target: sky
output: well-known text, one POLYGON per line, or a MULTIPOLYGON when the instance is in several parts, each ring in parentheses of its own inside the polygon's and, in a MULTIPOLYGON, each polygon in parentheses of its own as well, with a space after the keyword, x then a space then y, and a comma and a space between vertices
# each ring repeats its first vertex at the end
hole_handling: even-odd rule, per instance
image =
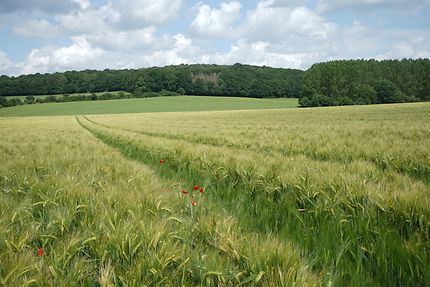
POLYGON ((0 75, 15 75, 89 69, 120 69, 195 63, 214 64, 232 64, 237 63, 288 68, 308 69, 314 63, 338 59, 379 59, 430 58, 430 0, 264 0, 258 1, 164 0, 0 0, 0 75))

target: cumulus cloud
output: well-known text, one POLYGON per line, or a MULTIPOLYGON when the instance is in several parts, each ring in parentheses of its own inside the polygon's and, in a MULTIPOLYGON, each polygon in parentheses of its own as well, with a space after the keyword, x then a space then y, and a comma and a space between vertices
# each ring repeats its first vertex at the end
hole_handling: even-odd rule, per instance
POLYGON ((137 26, 157 24, 164 24, 176 18, 182 7, 182 0, 159 0, 155 1, 151 0, 111 0, 112 6, 114 9, 122 15, 122 21, 128 26, 134 27, 137 26))
POLYGON ((241 36, 251 39, 271 41, 277 41, 277 39, 284 39, 287 37, 301 37, 317 39, 325 39, 336 30, 336 25, 329 22, 308 8, 302 6, 293 8, 287 7, 276 7, 272 6, 273 1, 266 1, 258 4, 256 9, 247 12, 244 20, 241 24, 239 28, 241 36))
POLYGON ((77 10, 67 13, 57 15, 55 18, 65 30, 74 35, 83 34, 97 34, 129 31, 136 30, 140 30, 151 26, 164 24, 174 19, 178 14, 181 8, 182 0, 166 1, 134 0, 130 1, 120 0, 110 0, 106 5, 90 7, 88 1, 84 0, 74 0, 79 3, 83 9, 77 10))
POLYGON ((166 37, 156 37, 154 34, 157 29, 153 26, 148 26, 150 27, 129 31, 124 31, 106 30, 89 34, 87 36, 87 40, 91 43, 97 46, 103 47, 104 49, 111 50, 127 52, 150 47, 150 48, 154 48, 167 45, 171 43, 166 37))
POLYGON ((211 8, 210 6, 201 4, 198 7, 197 15, 191 24, 191 29, 199 35, 204 37, 219 36, 223 35, 226 36, 230 33, 232 29, 231 25, 240 18, 240 14, 241 4, 235 1, 233 2, 222 2, 219 9, 215 8, 211 8))
POLYGON ((80 8, 83 9, 87 9, 90 5, 90 0, 71 0, 74 2, 78 4, 79 4, 80 8))
POLYGON ((274 67, 280 67, 301 68, 316 59, 317 55, 313 53, 290 52, 272 51, 269 43, 263 41, 249 42, 244 39, 240 39, 235 44, 231 46, 229 51, 222 53, 206 54, 202 56, 202 62, 207 63, 233 64, 238 62, 255 65, 266 65, 274 67))
POLYGON ((13 32, 19 35, 30 37, 45 38, 45 39, 55 37, 59 32, 59 27, 51 25, 47 20, 41 19, 43 20, 29 20, 25 22, 17 24, 13 28, 13 32))
POLYGON ((389 36, 394 39, 394 43, 387 48, 385 53, 380 54, 376 57, 377 59, 408 58, 430 58, 430 39, 428 36, 428 31, 418 30, 409 31, 388 31, 389 36))
POLYGON ((47 47, 40 49, 35 49, 31 51, 27 57, 26 61, 23 65, 23 73, 46 72, 58 71, 70 69, 81 69, 83 65, 86 66, 91 66, 95 67, 99 59, 103 54, 104 51, 100 48, 92 47, 85 37, 72 37, 73 42, 70 46, 57 48, 55 47, 47 47))
MULTIPOLYGON (((28 37, 37 37, 38 47, 34 47, 22 62, 13 63, 4 52, 0 52, 0 73, 12 74, 61 71, 76 69, 134 68, 186 63, 209 63, 228 64, 241 63, 306 69, 316 62, 338 59, 361 58, 376 58, 430 57, 429 29, 421 26, 425 20, 421 17, 420 27, 388 30, 388 24, 378 27, 358 13, 353 15, 358 19, 346 23, 324 13, 346 9, 367 9, 387 4, 389 0, 317 0, 315 9, 310 7, 308 0, 260 0, 251 7, 238 0, 226 1, 214 6, 205 0, 188 9, 189 14, 183 16, 189 30, 182 26, 172 27, 178 22, 172 22, 181 12, 185 1, 115 0, 105 0, 97 5, 89 0, 58 0, 66 9, 58 9, 48 17, 43 13, 3 13, 0 23, 4 23, 3 29, 11 29, 14 33, 28 37), (69 37, 72 42, 68 45, 53 45, 57 38, 48 38, 57 35, 69 37), (22 14, 28 18, 20 19, 22 14)), ((4 11, 6 6, 18 12, 20 1, 3 0, 0 4, 4 11)), ((420 2, 430 4, 430 0, 410 0, 411 7, 417 8, 420 2)), ((390 7, 400 7, 405 1, 393 0, 390 7)), ((40 0, 42 7, 54 1, 40 0)), ((400 9, 394 13, 400 16, 407 14, 400 9)), ((418 9, 421 16, 427 11, 418 9)), ((380 19, 388 23, 394 19, 380 19)), ((382 13, 391 18, 393 13, 382 13)), ((408 20, 406 16, 402 23, 408 20)))
MULTIPOLYGON (((35 49, 31 51, 24 62, 17 65, 21 73, 27 74, 38 72, 51 72, 71 70, 113 68, 111 69, 136 68, 151 66, 161 66, 174 64, 191 63, 197 63, 200 59, 196 56, 200 52, 198 47, 194 45, 193 40, 182 34, 178 34, 171 36, 164 36, 162 37, 165 42, 165 46, 157 46, 144 44, 138 48, 126 50, 122 49, 105 49, 91 43, 87 36, 77 36, 72 38, 73 42, 71 45, 63 47, 46 47, 39 49, 35 49)), ((149 32, 147 31, 140 31, 143 33, 149 32)))
POLYGON ((136 62, 137 66, 157 66, 187 64, 200 62, 198 58, 197 60, 197 55, 199 55, 200 51, 199 47, 194 44, 191 38, 188 38, 182 34, 177 34, 172 37, 172 45, 167 46, 163 49, 157 49, 143 53, 139 53, 135 55, 136 62))
POLYGON ((0 73, 4 73, 7 74, 11 73, 13 68, 13 64, 9 59, 6 53, 0 50, 0 73))
POLYGON ((108 4, 96 9, 76 10, 71 13, 67 14, 57 15, 56 19, 65 30, 75 35, 100 31, 104 31, 112 29, 113 26, 119 22, 121 18, 121 14, 114 9, 111 4, 108 4))

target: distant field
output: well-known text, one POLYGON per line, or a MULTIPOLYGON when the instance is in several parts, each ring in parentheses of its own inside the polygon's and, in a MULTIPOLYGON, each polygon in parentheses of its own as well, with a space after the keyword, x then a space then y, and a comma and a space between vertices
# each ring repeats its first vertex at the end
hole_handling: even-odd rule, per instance
MULTIPOLYGON (((9 286, 341 286, 430 286, 430 103, 293 109, 213 111, 46 117, 0 117, 0 286, 9 286)), ((219 108, 244 107, 294 103, 287 100, 254 100, 182 97, 110 102, 120 104, 127 102, 146 107, 152 103, 152 109, 219 108)))
POLYGON ((298 103, 297 99, 286 98, 278 99, 260 99, 246 98, 224 97, 208 97, 186 96, 180 96, 176 97, 163 97, 140 99, 129 99, 98 101, 69 102, 65 103, 53 103, 26 105, 0 109, 0 117, 44 116, 80 115, 101 114, 136 113, 159 112, 196 111, 233 110, 266 109, 289 108, 297 107, 298 103))

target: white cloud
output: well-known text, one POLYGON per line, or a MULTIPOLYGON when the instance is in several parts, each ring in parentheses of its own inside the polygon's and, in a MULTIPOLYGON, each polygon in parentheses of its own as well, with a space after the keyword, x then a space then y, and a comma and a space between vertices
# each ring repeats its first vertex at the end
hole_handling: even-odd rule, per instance
POLYGON ((240 18, 240 14, 241 4, 235 1, 233 2, 222 2, 219 9, 213 8, 207 5, 199 5, 196 17, 191 24, 191 29, 199 35, 204 37, 219 36, 223 35, 226 36, 232 31, 231 25, 240 18))
POLYGON ((113 26, 119 22, 121 18, 121 14, 114 9, 111 4, 107 4, 97 9, 77 10, 69 14, 59 15, 56 16, 56 20, 60 22, 61 26, 67 31, 75 35, 94 32, 110 30, 113 26))
POLYGON ((312 38, 316 40, 324 40, 331 34, 336 31, 336 25, 329 22, 311 10, 303 6, 294 8, 284 7, 276 7, 272 6, 273 1, 266 1, 258 4, 256 9, 247 12, 244 20, 238 29, 241 36, 246 38, 255 40, 276 41, 280 39, 291 38, 312 38))
POLYGON ((271 45, 267 42, 262 41, 250 42, 243 39, 240 39, 232 46, 228 52, 223 53, 207 54, 202 56, 202 62, 207 63, 232 64, 237 63, 241 63, 255 65, 265 65, 275 67, 279 67, 302 68, 303 66, 307 66, 314 61, 319 56, 314 53, 289 52, 275 51, 271 51, 271 45))
MULTIPOLYGON (((53 45, 54 40, 50 39, 39 47, 33 49, 22 63, 14 63, 0 50, 0 72, 11 74, 61 71, 76 69, 134 68, 186 63, 208 63, 229 64, 240 63, 305 69, 316 62, 337 59, 362 58, 377 58, 430 57, 430 40, 428 28, 417 30, 410 28, 402 31, 398 29, 376 28, 374 23, 359 22, 361 15, 354 14, 357 19, 345 24, 330 16, 331 20, 323 13, 345 9, 368 9, 380 7, 401 7, 406 1, 394 0, 388 5, 388 0, 332 0, 317 0, 318 11, 305 6, 309 0, 260 0, 250 9, 243 11, 245 4, 239 0, 220 2, 219 6, 210 6, 208 1, 200 2, 185 15, 184 21, 190 20, 188 33, 180 28, 167 25, 178 16, 185 1, 109 0, 99 6, 89 0, 59 0, 57 5, 69 3, 69 10, 59 9, 48 18, 43 13, 35 14, 25 12, 3 14, 0 20, 6 30, 12 26, 14 32, 20 35, 45 39, 60 34, 70 37, 71 44, 63 47, 53 45), (56 19, 56 23, 36 19, 56 19)), ((18 9, 24 0, 19 0, 14 4, 9 0, 4 1, 18 9)), ((421 2, 430 0, 410 0, 411 5, 416 6, 421 2)), ((41 0, 43 5, 53 4, 53 0, 41 0)), ((400 15, 401 9, 393 14, 400 15)), ((393 19, 380 19, 389 22, 393 19)))
POLYGON ((103 49, 90 43, 86 36, 80 36, 72 37, 73 43, 65 47, 46 47, 39 49, 35 49, 30 52, 25 62, 18 64, 15 68, 20 69, 20 73, 28 74, 38 72, 51 72, 71 70, 113 68, 111 69, 138 68, 152 66, 160 66, 185 63, 195 63, 199 61, 198 56, 200 52, 198 47, 194 45, 192 40, 182 34, 177 34, 173 36, 162 36, 163 40, 169 43, 161 47, 150 45, 149 46, 126 50, 122 49, 103 49))
POLYGON ((37 72, 48 72, 71 69, 80 69, 84 66, 100 67, 101 66, 96 64, 102 55, 104 51, 99 48, 92 47, 85 37, 72 37, 73 42, 70 46, 58 48, 51 47, 47 47, 40 49, 35 49, 31 51, 27 57, 26 62, 22 64, 23 68, 23 73, 27 74, 37 72))
POLYGON ((183 50, 189 48, 192 44, 192 39, 190 38, 185 37, 183 34, 178 34, 174 36, 175 42, 174 46, 178 49, 181 50, 183 50))
POLYGON ((46 20, 29 20, 25 22, 19 24, 13 27, 13 32, 20 35, 29 37, 42 38, 46 38, 44 39, 51 38, 57 36, 59 32, 59 28, 52 25, 46 20))
POLYGON ((176 18, 182 7, 182 0, 159 0, 155 1, 151 0, 111 0, 112 6, 114 9, 122 15, 122 21, 128 26, 138 27, 143 25, 164 24, 176 18))
POLYGON ((195 46, 191 38, 188 38, 182 34, 178 34, 173 36, 174 44, 169 48, 154 51, 149 53, 145 53, 139 57, 140 59, 141 66, 157 66, 186 64, 199 62, 198 56, 200 53, 199 47, 195 46))
POLYGON ((13 64, 9 59, 7 55, 7 54, 0 50, 0 73, 3 74, 8 74, 12 71, 13 67, 13 64))
POLYGON ((428 31, 417 30, 419 31, 389 31, 388 34, 395 39, 393 44, 388 47, 386 52, 375 57, 378 59, 390 59, 394 58, 398 59, 403 58, 430 58, 430 38, 426 35, 428 35, 428 31))
POLYGON ((160 1, 140 0, 111 0, 106 4, 99 7, 94 6, 90 6, 88 0, 73 0, 80 3, 82 9, 73 11, 69 13, 65 14, 56 15, 56 19, 64 29, 73 35, 86 34, 94 34, 94 35, 118 33, 135 30, 141 30, 156 25, 164 24, 174 19, 178 14, 182 5, 182 0, 167 1, 167 0, 160 1))
POLYGON ((87 9, 90 5, 90 0, 71 0, 74 2, 78 4, 79 4, 80 8, 83 9, 87 9))
POLYGON ((89 34, 86 37, 89 42, 97 46, 100 46, 107 49, 127 52, 128 51, 133 50, 140 49, 151 46, 158 46, 164 42, 162 37, 157 39, 154 35, 156 28, 152 26, 145 28, 136 30, 128 31, 118 31, 106 29, 106 30, 89 34))

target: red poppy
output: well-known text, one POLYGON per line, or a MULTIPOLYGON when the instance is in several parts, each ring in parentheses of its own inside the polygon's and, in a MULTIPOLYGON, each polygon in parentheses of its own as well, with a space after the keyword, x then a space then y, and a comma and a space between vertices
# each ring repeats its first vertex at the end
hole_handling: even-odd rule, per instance
POLYGON ((184 195, 188 195, 190 193, 186 190, 182 190, 182 192, 184 195))
POLYGON ((194 201, 193 201, 190 203, 194 206, 196 206, 198 203, 194 201))
POLYGON ((160 161, 160 165, 163 165, 165 161, 163 160, 165 159, 161 159, 160 161))
POLYGON ((42 257, 43 255, 43 248, 39 247, 41 248, 38 248, 37 252, 39 257, 42 257))
POLYGON ((193 188, 194 190, 198 190, 199 188, 198 184, 197 186, 196 184, 193 188))
POLYGON ((201 186, 199 190, 201 194, 202 193, 203 193, 204 190, 201 186))

